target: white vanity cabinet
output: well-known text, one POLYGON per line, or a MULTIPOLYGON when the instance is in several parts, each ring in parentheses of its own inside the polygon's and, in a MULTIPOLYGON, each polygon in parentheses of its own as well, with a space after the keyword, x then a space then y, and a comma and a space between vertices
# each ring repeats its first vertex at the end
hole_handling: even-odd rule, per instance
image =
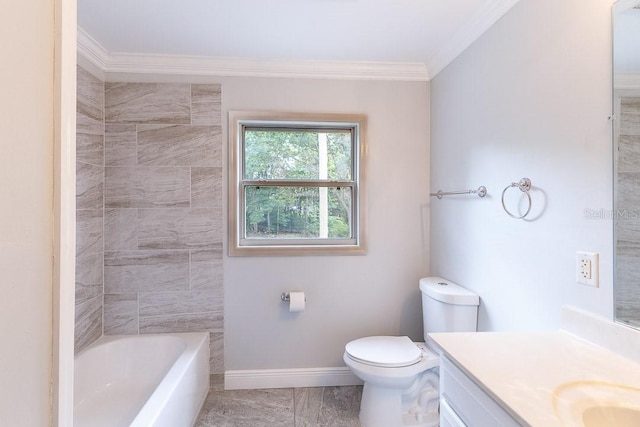
POLYGON ((522 427, 519 423, 462 371, 451 362, 444 354, 441 358, 440 371, 440 391, 441 395, 440 416, 440 427, 522 427))

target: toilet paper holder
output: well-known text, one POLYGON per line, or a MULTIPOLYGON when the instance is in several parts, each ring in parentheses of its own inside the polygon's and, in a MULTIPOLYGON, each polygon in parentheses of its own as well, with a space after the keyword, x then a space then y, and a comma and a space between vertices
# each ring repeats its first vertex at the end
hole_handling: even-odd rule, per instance
MULTIPOLYGON (((289 302, 290 300, 290 293, 288 292, 283 292, 281 295, 281 301, 285 302, 289 302)), ((305 300, 306 302, 306 298, 305 296, 305 300)))

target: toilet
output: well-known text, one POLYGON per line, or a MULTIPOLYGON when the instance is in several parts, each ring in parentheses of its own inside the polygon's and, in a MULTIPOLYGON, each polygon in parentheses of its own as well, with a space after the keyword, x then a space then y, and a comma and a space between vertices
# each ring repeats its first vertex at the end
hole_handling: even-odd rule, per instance
MULTIPOLYGON (((366 427, 395 427, 408 426, 435 427, 439 425, 439 378, 438 374, 439 356, 424 343, 411 341, 407 336, 372 336, 354 340, 346 344, 343 358, 345 363, 364 384, 359 417, 361 423, 366 427)), ((479 297, 465 288, 440 277, 428 277, 420 279, 419 286, 422 296, 424 335, 425 342, 428 333, 439 332, 474 332, 477 328, 477 316, 479 297)))

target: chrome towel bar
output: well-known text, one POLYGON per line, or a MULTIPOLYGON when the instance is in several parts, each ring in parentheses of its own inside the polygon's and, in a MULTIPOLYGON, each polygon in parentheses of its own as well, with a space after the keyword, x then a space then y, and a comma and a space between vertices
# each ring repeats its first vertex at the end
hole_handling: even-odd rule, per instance
POLYGON ((515 219, 522 219, 526 217, 530 212, 532 207, 532 200, 529 191, 532 187, 531 180, 525 177, 521 179, 518 183, 513 182, 509 185, 503 190, 501 199, 503 208, 506 213, 511 217, 515 219), (525 194, 528 200, 528 205, 527 209, 525 213, 521 215, 516 215, 507 209, 505 202, 505 194, 509 189, 514 187, 518 189, 525 194))
POLYGON ((430 196, 435 196, 439 199, 442 199, 443 196, 455 195, 468 194, 475 194, 482 198, 486 196, 487 190, 485 186, 481 186, 477 188, 479 189, 473 190, 450 191, 446 191, 439 190, 435 193, 430 193, 430 196))

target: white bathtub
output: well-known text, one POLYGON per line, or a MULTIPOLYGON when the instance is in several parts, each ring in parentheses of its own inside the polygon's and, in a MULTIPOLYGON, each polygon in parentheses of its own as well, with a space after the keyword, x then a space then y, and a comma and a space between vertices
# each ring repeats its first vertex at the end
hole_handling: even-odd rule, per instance
POLYGON ((75 359, 74 400, 74 427, 110 427, 130 426, 135 427, 192 427, 209 390, 209 333, 186 333, 128 336, 104 336, 80 353, 75 359))

